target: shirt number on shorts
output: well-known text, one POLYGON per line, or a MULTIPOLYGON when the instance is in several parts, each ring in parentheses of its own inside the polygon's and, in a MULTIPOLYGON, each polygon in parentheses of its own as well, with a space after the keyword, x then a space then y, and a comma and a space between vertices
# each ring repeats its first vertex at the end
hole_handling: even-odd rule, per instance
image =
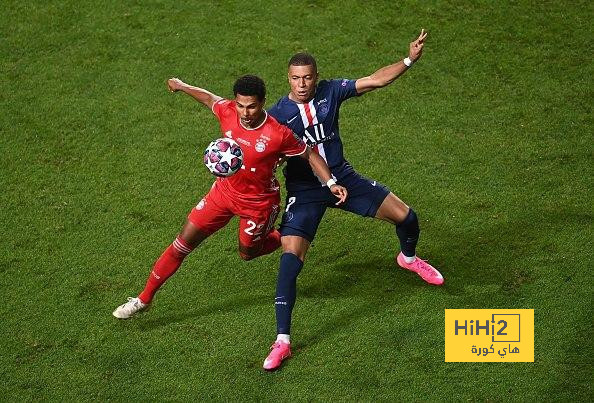
POLYGON ((288 212, 290 207, 291 207, 291 205, 295 203, 296 199, 296 197, 290 197, 288 200, 288 205, 287 203, 286 210, 284 211, 288 212))
POLYGON ((244 232, 249 235, 252 236, 254 236, 254 229, 257 229, 257 234, 255 235, 259 235, 261 233, 262 227, 265 225, 263 224, 257 224, 253 221, 249 220, 247 221, 248 227, 244 229, 244 232))
POLYGON ((253 236, 253 231, 256 227, 256 223, 250 220, 247 221, 248 227, 243 231, 249 235, 253 236))

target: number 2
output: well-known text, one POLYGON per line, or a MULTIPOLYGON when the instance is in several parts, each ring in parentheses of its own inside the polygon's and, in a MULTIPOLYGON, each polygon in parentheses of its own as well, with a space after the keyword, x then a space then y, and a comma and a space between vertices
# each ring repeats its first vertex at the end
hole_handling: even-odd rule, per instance
POLYGON ((502 333, 503 331, 507 326, 507 322, 503 320, 501 320, 496 324, 502 324, 503 322, 503 326, 497 333, 497 335, 507 335, 507 333, 502 333))
POLYGON ((258 225, 254 222, 250 220, 248 220, 247 223, 249 225, 247 229, 246 227, 244 230, 244 232, 251 236, 254 236, 253 231, 256 227, 258 225))

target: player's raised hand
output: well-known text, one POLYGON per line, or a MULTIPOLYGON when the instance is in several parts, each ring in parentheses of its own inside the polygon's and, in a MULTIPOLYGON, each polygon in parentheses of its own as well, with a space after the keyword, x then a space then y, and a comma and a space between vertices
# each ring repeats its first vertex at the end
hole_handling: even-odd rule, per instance
POLYGON ((423 28, 418 38, 409 44, 409 57, 413 63, 421 57, 424 45, 424 42, 428 34, 423 28))
POLYGON ((340 199, 334 204, 338 205, 342 204, 346 199, 348 194, 347 189, 342 186, 334 184, 330 187, 330 191, 337 197, 340 199))
POLYGON ((169 78, 167 82, 168 88, 170 92, 175 92, 181 89, 184 84, 185 86, 185 83, 179 79, 177 78, 169 78))

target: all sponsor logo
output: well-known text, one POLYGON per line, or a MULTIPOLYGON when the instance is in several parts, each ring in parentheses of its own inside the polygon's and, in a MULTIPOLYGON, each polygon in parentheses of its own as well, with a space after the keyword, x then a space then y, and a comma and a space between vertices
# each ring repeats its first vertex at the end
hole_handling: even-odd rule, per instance
POLYGON ((331 140, 334 136, 333 132, 327 136, 325 132, 324 127, 322 123, 318 123, 310 126, 305 129, 303 133, 303 140, 306 144, 311 146, 317 144, 325 142, 331 140))

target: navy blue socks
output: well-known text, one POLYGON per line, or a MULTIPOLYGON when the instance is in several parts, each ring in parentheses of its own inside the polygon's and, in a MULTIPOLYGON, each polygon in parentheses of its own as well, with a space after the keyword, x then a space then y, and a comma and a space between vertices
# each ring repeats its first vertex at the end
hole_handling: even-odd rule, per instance
POLYGON ((420 231, 418 223, 418 219, 416 213, 410 208, 409 211, 404 221, 396 225, 396 232, 399 239, 402 253, 408 257, 414 257, 420 231))
POLYGON ((275 303, 276 318, 277 324, 277 334, 290 334, 291 315, 296 299, 296 283, 297 277, 303 266, 303 262, 295 255, 291 253, 283 253, 280 260, 280 269, 278 274, 275 303))

